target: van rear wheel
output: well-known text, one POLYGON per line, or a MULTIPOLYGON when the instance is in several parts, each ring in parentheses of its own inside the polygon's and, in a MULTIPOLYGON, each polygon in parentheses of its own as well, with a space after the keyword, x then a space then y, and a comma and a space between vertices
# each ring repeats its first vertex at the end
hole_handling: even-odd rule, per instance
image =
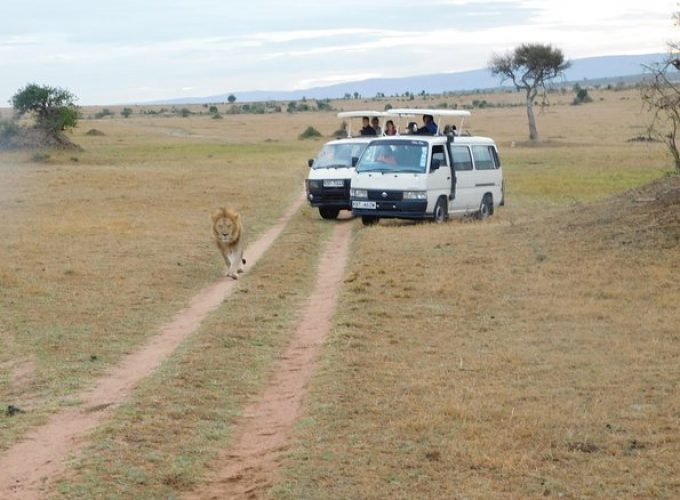
POLYGON ((437 201, 433 213, 433 221, 436 223, 442 223, 448 219, 448 211, 447 202, 444 197, 440 197, 437 201))
POLYGON ((337 218, 339 213, 339 209, 334 207, 319 207, 319 212, 322 218, 325 219, 335 219, 337 218))
POLYGON ((489 217, 489 216, 493 214, 493 200, 492 195, 487 193, 483 197, 481 202, 480 207, 478 214, 478 219, 485 219, 489 217))

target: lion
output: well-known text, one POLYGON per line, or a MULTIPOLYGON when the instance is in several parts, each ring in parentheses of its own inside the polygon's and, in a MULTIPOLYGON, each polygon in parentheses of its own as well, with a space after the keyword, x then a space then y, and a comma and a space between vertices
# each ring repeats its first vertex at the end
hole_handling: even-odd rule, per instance
POLYGON ((212 225, 215 242, 223 257, 227 267, 224 275, 235 280, 238 279, 238 273, 243 272, 243 266, 247 261, 243 258, 244 248, 244 232, 240 214, 232 209, 222 207, 212 214, 212 225))

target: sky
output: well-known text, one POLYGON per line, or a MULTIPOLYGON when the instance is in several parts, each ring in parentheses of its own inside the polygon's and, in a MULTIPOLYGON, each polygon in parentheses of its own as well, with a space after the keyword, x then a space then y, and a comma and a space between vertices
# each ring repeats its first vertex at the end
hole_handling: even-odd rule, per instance
POLYGON ((65 88, 77 96, 79 105, 130 104, 173 98, 208 96, 258 90, 294 90, 374 78, 387 78, 482 69, 494 54, 506 54, 522 43, 550 44, 562 50, 568 60, 594 56, 667 52, 667 42, 680 40, 680 27, 674 24, 673 14, 680 10, 677 0, 490 0, 346 0, 327 2, 320 0, 111 0, 2 0, 0 30, 0 107, 10 106, 10 98, 29 83, 65 88))

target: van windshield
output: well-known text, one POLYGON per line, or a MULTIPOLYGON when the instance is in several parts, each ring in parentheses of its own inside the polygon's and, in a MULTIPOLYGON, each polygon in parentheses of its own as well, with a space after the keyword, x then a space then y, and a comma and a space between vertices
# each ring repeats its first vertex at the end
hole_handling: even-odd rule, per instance
POLYGON ((426 172, 428 153, 428 146, 426 141, 375 141, 369 144, 357 166, 357 172, 424 173, 426 172))
POLYGON ((368 144, 362 141, 361 143, 342 143, 326 144, 318 154, 313 163, 312 168, 316 169, 321 168, 341 168, 352 167, 352 157, 359 158, 368 144))

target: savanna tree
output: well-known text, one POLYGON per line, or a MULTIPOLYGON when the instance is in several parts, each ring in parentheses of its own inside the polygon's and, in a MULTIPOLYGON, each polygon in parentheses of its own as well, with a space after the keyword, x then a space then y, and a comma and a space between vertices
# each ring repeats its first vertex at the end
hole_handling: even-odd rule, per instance
POLYGON ((523 44, 503 56, 494 54, 489 62, 489 69, 494 76, 500 76, 502 81, 511 80, 517 90, 525 91, 530 140, 534 141, 539 139, 533 107, 537 94, 542 91, 545 96, 546 83, 562 74, 570 65, 560 49, 554 48, 550 45, 534 44, 523 44))
MULTIPOLYGON (((680 171, 680 152, 678 144, 678 134, 680 130, 680 88, 677 73, 680 69, 680 42, 668 42, 668 53, 661 62, 647 66, 650 76, 643 83, 641 87, 641 93, 643 101, 653 113, 653 119, 649 130, 649 134, 663 140, 672 156, 676 170, 680 171)), ((680 25, 680 11, 673 15, 676 25, 680 25)))
POLYGON ((10 101, 18 118, 27 114, 32 114, 36 121, 36 125, 51 133, 55 134, 66 129, 75 127, 80 116, 80 111, 75 104, 76 96, 67 90, 56 87, 36 85, 32 83, 17 92, 10 101))

